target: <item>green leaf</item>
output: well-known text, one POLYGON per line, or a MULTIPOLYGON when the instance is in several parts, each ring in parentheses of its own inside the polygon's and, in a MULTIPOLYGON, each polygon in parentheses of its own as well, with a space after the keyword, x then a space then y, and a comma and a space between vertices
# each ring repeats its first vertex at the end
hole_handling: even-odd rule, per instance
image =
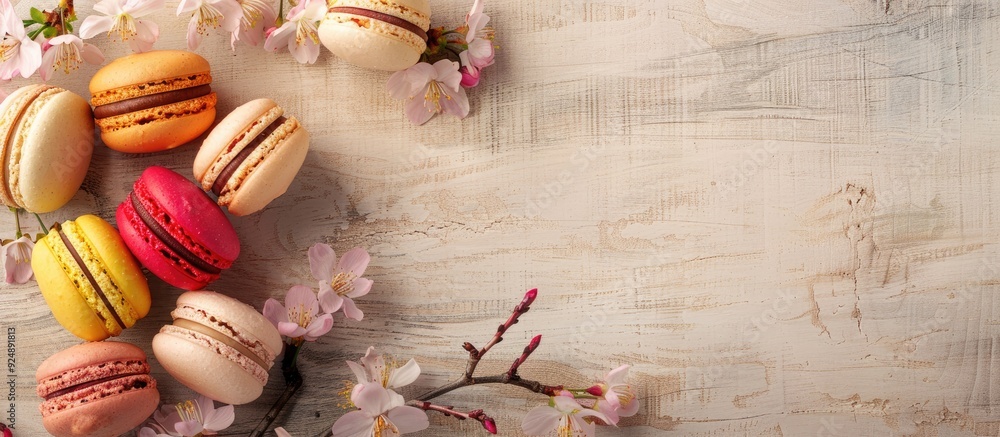
POLYGON ((73 27, 69 20, 64 23, 67 33, 72 33, 73 31, 73 27))
POLYGON ((38 23, 46 23, 46 17, 44 13, 38 9, 33 6, 30 10, 30 15, 33 20, 38 23))
POLYGON ((43 35, 47 38, 52 38, 57 35, 56 34, 56 28, 54 27, 48 26, 43 29, 43 35))

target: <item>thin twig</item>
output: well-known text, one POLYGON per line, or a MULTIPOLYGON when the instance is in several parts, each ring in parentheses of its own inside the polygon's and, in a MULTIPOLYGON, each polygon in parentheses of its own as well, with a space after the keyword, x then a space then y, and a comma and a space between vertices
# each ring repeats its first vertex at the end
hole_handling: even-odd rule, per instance
POLYGON ((440 412, 446 416, 454 417, 459 420, 473 419, 478 421, 486 430, 492 434, 497 434, 497 428, 494 419, 484 413, 483 409, 478 409, 467 412, 462 412, 455 410, 453 406, 443 406, 424 401, 415 401, 410 403, 424 410, 440 412))
POLYGON ((303 380, 296 363, 298 355, 302 345, 289 344, 286 350, 282 363, 282 371, 286 384, 286 388, 269 411, 262 419, 257 426, 249 435, 249 437, 259 437, 264 435, 270 428, 272 424, 277 418, 283 408, 291 398, 303 384, 303 380))

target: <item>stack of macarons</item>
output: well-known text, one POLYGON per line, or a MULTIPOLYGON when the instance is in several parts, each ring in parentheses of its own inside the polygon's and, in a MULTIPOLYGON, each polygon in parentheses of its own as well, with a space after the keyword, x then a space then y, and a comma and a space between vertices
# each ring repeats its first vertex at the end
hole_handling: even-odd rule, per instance
MULTIPOLYGON (((36 243, 31 262, 42 295, 58 324, 85 342, 51 356, 38 369, 36 376, 44 427, 55 436, 115 436, 137 426, 155 410, 160 398, 144 351, 135 345, 107 339, 121 335, 149 314, 153 299, 144 269, 174 287, 189 290, 178 298, 172 324, 163 327, 151 345, 158 363, 178 381, 211 398, 236 405, 259 398, 282 343, 276 328, 252 307, 222 294, 202 290, 232 266, 240 252, 240 239, 226 212, 239 217, 260 211, 286 191, 306 159, 310 138, 304 126, 271 99, 257 99, 239 106, 218 123, 204 139, 193 164, 194 182, 170 169, 154 166, 144 169, 116 210, 117 229, 103 218, 90 214, 56 224, 36 243)), ((215 124, 217 99, 208 62, 197 54, 181 51, 156 51, 122 57, 99 70, 90 82, 91 103, 68 91, 45 85, 25 86, 3 101, 0 126, 0 202, 35 212, 52 212, 67 203, 81 186, 93 154, 95 125, 105 146, 123 153, 156 153, 195 141, 215 124)))

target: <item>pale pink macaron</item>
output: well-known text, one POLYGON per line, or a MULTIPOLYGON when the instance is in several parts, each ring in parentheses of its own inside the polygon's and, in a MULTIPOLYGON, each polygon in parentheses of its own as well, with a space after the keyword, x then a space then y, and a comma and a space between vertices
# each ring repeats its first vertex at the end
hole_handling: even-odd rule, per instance
POLYGON ((179 296, 175 310, 171 312, 173 323, 165 326, 153 337, 152 346, 154 355, 165 370, 178 381, 196 392, 223 403, 237 405, 251 402, 260 396, 268 379, 268 372, 282 346, 281 336, 273 325, 252 307, 230 297, 210 291, 190 291, 179 296))
POLYGON ((307 131, 295 117, 286 115, 283 109, 270 99, 263 98, 254 100, 241 105, 224 118, 205 139, 195 159, 193 166, 194 177, 205 191, 215 193, 219 206, 226 206, 232 215, 243 216, 259 211, 276 198, 285 193, 304 162, 309 146, 310 137, 307 131))
POLYGON ((73 437, 80 436, 103 437, 117 436, 139 425, 155 411, 159 402, 159 394, 155 380, 149 375, 150 369, 145 353, 139 348, 127 343, 106 341, 80 344, 54 354, 40 364, 36 372, 37 393, 43 400, 40 406, 43 425, 48 432, 57 437, 73 437))

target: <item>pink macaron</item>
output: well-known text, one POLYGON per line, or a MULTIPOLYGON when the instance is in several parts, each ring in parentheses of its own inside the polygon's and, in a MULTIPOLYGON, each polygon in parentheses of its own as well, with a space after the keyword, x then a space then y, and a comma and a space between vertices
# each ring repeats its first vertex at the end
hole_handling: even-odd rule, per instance
POLYGON ((150 367, 142 350, 131 344, 119 342, 94 342, 73 346, 51 356, 40 364, 36 372, 37 393, 43 400, 40 406, 43 425, 48 432, 57 437, 74 437, 78 436, 107 437, 120 435, 140 424, 154 412, 159 402, 159 394, 155 380, 150 375, 150 367))
POLYGON ((260 396, 268 380, 268 373, 282 346, 281 336, 273 325, 252 307, 230 297, 210 291, 190 291, 178 296, 176 309, 171 312, 173 323, 165 326, 154 337, 152 343, 153 352, 159 362, 175 379, 198 393, 227 404, 243 404, 251 402, 260 396))
POLYGON ((230 267, 239 254, 240 246, 238 237, 232 225, 220 207, 196 185, 172 170, 155 166, 147 168, 134 184, 133 190, 117 209, 116 218, 123 240, 142 265, 159 278, 172 285, 187 290, 201 289, 219 277, 222 271, 230 267))

